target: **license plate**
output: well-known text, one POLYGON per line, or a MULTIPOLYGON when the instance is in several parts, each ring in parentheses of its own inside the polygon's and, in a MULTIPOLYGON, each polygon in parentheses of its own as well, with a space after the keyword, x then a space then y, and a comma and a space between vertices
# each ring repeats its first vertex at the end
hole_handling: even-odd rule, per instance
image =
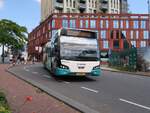
POLYGON ((76 73, 76 75, 81 76, 83 76, 87 74, 85 73, 76 73))

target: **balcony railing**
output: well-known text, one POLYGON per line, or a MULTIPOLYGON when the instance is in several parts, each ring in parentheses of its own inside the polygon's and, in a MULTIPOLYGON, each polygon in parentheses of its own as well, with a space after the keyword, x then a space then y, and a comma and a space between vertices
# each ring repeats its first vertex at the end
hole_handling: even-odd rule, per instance
POLYGON ((101 3, 108 3, 108 0, 100 0, 101 3))
POLYGON ((79 3, 86 3, 86 0, 79 0, 79 3))
POLYGON ((55 8, 62 9, 63 9, 63 3, 57 2, 55 2, 55 8))
POLYGON ((56 2, 63 3, 63 0, 56 0, 56 2))
POLYGON ((79 9, 86 9, 86 4, 82 3, 79 4, 79 9))
POLYGON ((101 4, 100 7, 101 10, 108 10, 108 4, 101 4))

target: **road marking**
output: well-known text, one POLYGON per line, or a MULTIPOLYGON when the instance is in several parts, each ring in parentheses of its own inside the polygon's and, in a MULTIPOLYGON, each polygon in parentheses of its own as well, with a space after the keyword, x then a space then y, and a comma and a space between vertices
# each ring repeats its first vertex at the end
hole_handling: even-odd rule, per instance
POLYGON ((39 72, 32 72, 33 74, 37 74, 39 72))
POLYGON ((123 102, 125 102, 131 104, 135 106, 137 106, 141 108, 143 108, 149 110, 150 110, 150 107, 149 107, 135 103, 127 100, 123 99, 120 98, 119 100, 123 102))
POLYGON ((24 67, 24 70, 26 70, 26 67, 24 67))
POLYGON ((95 90, 85 87, 80 87, 83 89, 93 92, 98 93, 100 91, 95 90))
POLYGON ((50 78, 52 78, 48 75, 43 75, 43 77, 50 78))
POLYGON ((69 84, 70 84, 70 82, 64 81, 64 83, 69 84))
POLYGON ((25 71, 29 72, 28 68, 27 70, 26 68, 25 71))

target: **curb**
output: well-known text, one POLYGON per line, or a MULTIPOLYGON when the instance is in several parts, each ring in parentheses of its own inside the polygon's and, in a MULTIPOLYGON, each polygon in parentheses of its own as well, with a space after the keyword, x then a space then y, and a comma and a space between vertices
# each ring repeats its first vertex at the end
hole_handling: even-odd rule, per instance
POLYGON ((38 88, 39 89, 49 95, 60 101, 73 108, 82 113, 101 113, 97 111, 88 107, 89 106, 86 106, 78 102, 73 100, 73 99, 67 97, 56 92, 43 85, 42 85, 37 82, 27 78, 23 77, 23 76, 21 77, 14 72, 10 70, 12 68, 7 69, 6 71, 18 78, 26 82, 34 87, 38 88))
POLYGON ((148 77, 150 77, 150 75, 146 74, 139 73, 135 72, 136 73, 132 72, 125 71, 115 70, 103 69, 101 70, 113 72, 122 73, 133 75, 143 76, 148 77))

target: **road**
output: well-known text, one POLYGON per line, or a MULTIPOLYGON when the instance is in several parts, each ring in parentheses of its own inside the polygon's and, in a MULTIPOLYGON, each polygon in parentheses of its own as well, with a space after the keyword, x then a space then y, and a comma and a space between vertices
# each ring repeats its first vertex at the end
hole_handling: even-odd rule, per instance
POLYGON ((42 65, 41 64, 38 64, 34 65, 30 65, 18 66, 10 69, 10 71, 14 73, 19 77, 23 78, 27 81, 33 82, 32 85, 35 82, 47 88, 44 90, 50 90, 55 92, 83 105, 88 108, 92 110, 91 113, 93 112, 102 113, 150 113, 150 78, 148 77, 140 76, 136 75, 132 75, 120 73, 105 71, 102 72, 102 76, 98 77, 68 77, 58 78, 52 77, 48 71, 44 69, 42 65))

